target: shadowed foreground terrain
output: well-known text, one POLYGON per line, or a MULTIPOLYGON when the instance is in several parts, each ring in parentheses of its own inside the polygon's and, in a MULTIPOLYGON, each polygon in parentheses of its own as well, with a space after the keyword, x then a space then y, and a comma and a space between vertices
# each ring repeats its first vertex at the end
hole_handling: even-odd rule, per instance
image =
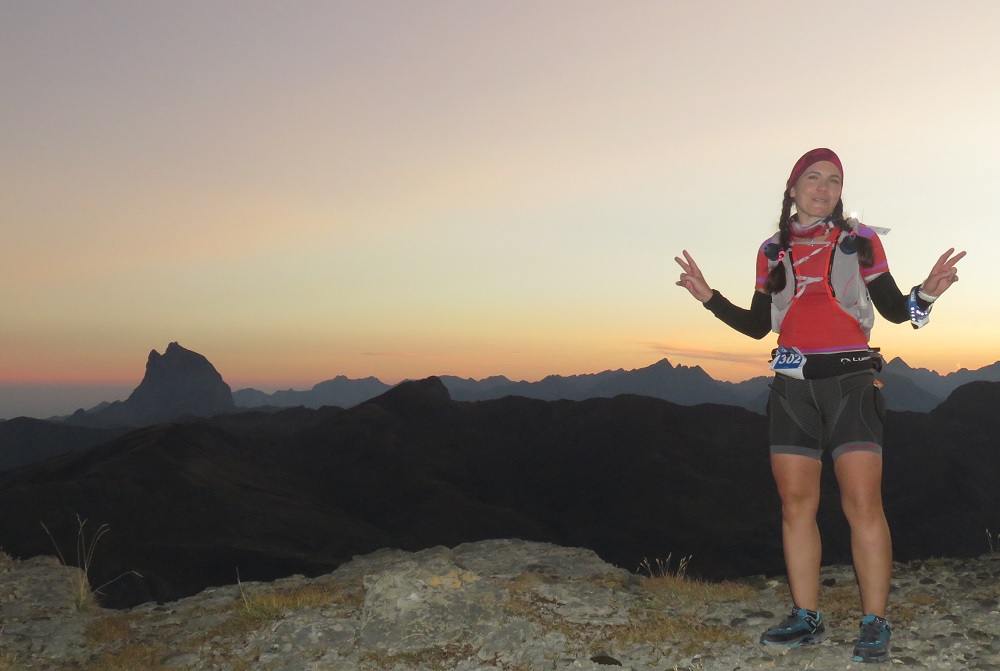
MULTIPOLYGON (((779 507, 768 466, 765 417, 730 405, 681 406, 649 397, 623 396, 576 401, 545 401, 513 397, 481 402, 453 402, 438 378, 403 384, 356 408, 247 413, 149 426, 83 451, 7 473, 0 483, 0 508, 17 513, 0 516, 0 548, 18 559, 62 551, 68 562, 79 562, 74 547, 104 529, 88 568, 107 606, 128 607, 147 601, 169 601, 241 580, 268 581, 293 574, 321 576, 357 555, 388 547, 409 551, 497 538, 517 538, 592 549, 605 561, 632 571, 648 558, 691 555, 693 575, 715 579, 782 572, 779 507)), ((1000 417, 1000 383, 980 382, 962 386, 934 412, 887 414, 885 500, 898 560, 982 554, 993 541, 987 530, 1000 530, 1000 417)), ((820 517, 826 563, 849 564, 849 541, 830 467, 825 469, 820 517)))

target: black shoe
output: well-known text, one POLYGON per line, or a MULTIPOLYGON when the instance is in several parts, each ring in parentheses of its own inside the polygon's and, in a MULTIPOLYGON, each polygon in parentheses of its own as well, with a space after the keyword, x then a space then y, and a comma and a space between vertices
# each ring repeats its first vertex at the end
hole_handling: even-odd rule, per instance
POLYGON ((802 645, 820 643, 825 637, 825 627, 819 612, 815 612, 793 606, 790 615, 781 623, 765 631, 760 638, 761 643, 767 645, 782 645, 790 647, 796 647, 802 645))
POLYGON ((856 662, 869 663, 884 663, 890 660, 889 642, 891 635, 891 628, 888 622, 883 618, 869 614, 861 620, 859 637, 855 643, 852 660, 856 662))

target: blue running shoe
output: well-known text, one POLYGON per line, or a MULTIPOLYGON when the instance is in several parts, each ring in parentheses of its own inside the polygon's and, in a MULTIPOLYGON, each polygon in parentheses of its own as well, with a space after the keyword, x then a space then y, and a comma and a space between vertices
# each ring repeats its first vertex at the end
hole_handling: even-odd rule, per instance
POLYGON ((796 647, 802 645, 820 643, 825 637, 825 627, 820 613, 793 606, 790 615, 779 624, 766 630, 760 637, 760 643, 767 645, 781 645, 789 647, 796 647))
POLYGON ((869 663, 884 663, 890 660, 889 642, 891 635, 891 628, 886 619, 870 614, 863 617, 860 626, 860 635, 855 643, 852 660, 856 662, 869 663))

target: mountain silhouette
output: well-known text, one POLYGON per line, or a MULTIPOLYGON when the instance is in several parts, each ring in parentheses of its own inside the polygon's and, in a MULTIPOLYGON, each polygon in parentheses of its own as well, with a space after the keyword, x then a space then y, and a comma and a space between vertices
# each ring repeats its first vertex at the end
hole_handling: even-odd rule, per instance
POLYGON ((236 406, 247 408, 272 406, 277 407, 288 407, 301 406, 315 408, 330 406, 350 407, 379 395, 388 390, 391 386, 373 377, 358 379, 351 379, 341 375, 314 385, 310 390, 300 391, 290 389, 277 391, 270 394, 254 389, 244 389, 233 392, 232 397, 236 406))
MULTIPOLYGON (((764 415, 769 391, 770 375, 756 377, 737 383, 715 380, 699 367, 674 366, 665 358, 647 367, 632 370, 616 369, 597 373, 566 376, 550 375, 536 382, 513 381, 503 376, 494 376, 478 380, 453 376, 439 376, 453 399, 467 401, 493 400, 512 395, 545 400, 580 400, 628 394, 645 395, 683 405, 717 403, 737 406, 764 415)), ((929 412, 959 386, 975 381, 1000 381, 1000 362, 975 370, 964 369, 945 375, 924 369, 912 369, 902 359, 894 358, 877 376, 886 385, 883 389, 887 407, 891 410, 929 412)), ((253 389, 243 389, 233 393, 234 402, 241 408, 301 406, 311 408, 327 406, 351 407, 385 392, 392 387, 372 377, 355 380, 340 375, 305 391, 286 390, 269 394, 253 389)))
POLYGON ((960 386, 979 381, 1000 382, 1000 361, 976 370, 962 369, 945 375, 923 368, 912 368, 899 357, 888 362, 879 377, 887 384, 886 390, 887 407, 899 410, 929 411, 939 404, 960 386))
POLYGON ((65 423, 79 426, 102 427, 126 426, 139 427, 184 417, 206 417, 235 411, 230 387, 205 356, 181 347, 177 342, 171 342, 162 355, 153 349, 149 354, 143 379, 139 385, 126 400, 102 405, 88 412, 81 410, 66 419, 65 423))
MULTIPOLYGON (((162 356, 152 350, 142 383, 125 402, 103 403, 89 410, 81 410, 61 420, 64 427, 133 428, 189 417, 208 417, 250 409, 268 412, 290 407, 316 408, 327 407, 350 408, 385 393, 393 387, 374 378, 352 379, 342 375, 320 383, 305 391, 285 390, 268 394, 251 388, 232 392, 206 357, 185 349, 175 342, 169 345, 162 356)), ((494 400, 513 395, 544 400, 581 400, 631 394, 654 397, 681 405, 714 403, 738 406, 764 415, 771 377, 758 377, 737 383, 714 380, 700 367, 673 366, 665 359, 645 368, 568 376, 551 375, 537 382, 514 382, 500 375, 478 380, 447 376, 437 378, 455 401, 494 400)), ((888 410, 930 412, 961 384, 976 381, 1000 381, 1000 362, 972 371, 965 369, 944 376, 925 369, 914 369, 898 358, 889 362, 878 376, 885 385, 883 390, 888 410)), ((43 424, 19 421, 5 429, 0 421, 0 472, 95 444, 92 434, 74 435, 70 429, 55 431, 43 424)))
MULTIPOLYGON (((149 600, 172 600, 214 585, 328 571, 354 556, 387 546, 409 550, 495 538, 518 538, 590 548, 607 561, 634 571, 645 558, 692 555, 691 574, 710 579, 782 572, 780 506, 769 469, 766 417, 738 407, 718 404, 683 406, 642 395, 550 401, 514 396, 479 402, 454 401, 440 378, 429 378, 400 385, 355 407, 248 412, 159 424, 127 433, 95 447, 8 472, 0 480, 0 508, 18 513, 0 517, 0 547, 20 558, 77 546, 82 518, 91 530, 107 524, 90 569, 109 606, 126 606, 149 600)), ((1000 426, 992 409, 1000 399, 1000 383, 981 382, 958 389, 932 413, 887 412, 884 495, 897 560, 944 556, 976 556, 987 549, 984 531, 999 528, 1000 426)), ((824 469, 819 517, 825 563, 850 563, 850 538, 830 464, 824 469)))
MULTIPOLYGON (((439 377, 453 399, 467 401, 492 400, 512 395, 545 400, 582 400, 590 398, 611 397, 624 393, 651 396, 683 405, 695 405, 701 403, 720 403, 740 406, 760 413, 764 413, 769 377, 760 377, 738 383, 713 380, 701 367, 674 366, 665 358, 650 366, 633 370, 609 370, 598 373, 566 376, 550 375, 536 382, 513 381, 503 376, 494 376, 479 380, 450 376, 439 377)), ((298 405, 315 408, 331 405, 350 407, 375 397, 392 387, 373 377, 355 380, 340 376, 321 383, 306 391, 279 391, 269 394, 253 389, 238 390, 232 394, 238 407, 289 407, 298 405)))

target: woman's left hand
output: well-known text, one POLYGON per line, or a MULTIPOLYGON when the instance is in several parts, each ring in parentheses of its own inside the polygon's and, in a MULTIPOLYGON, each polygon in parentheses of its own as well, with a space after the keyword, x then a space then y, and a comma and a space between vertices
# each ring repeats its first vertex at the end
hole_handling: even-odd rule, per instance
POLYGON ((954 254, 954 248, 950 248, 938 259, 927 278, 921 285, 921 290, 926 294, 937 297, 944 293, 953 283, 958 281, 956 263, 966 255, 965 251, 954 254))

